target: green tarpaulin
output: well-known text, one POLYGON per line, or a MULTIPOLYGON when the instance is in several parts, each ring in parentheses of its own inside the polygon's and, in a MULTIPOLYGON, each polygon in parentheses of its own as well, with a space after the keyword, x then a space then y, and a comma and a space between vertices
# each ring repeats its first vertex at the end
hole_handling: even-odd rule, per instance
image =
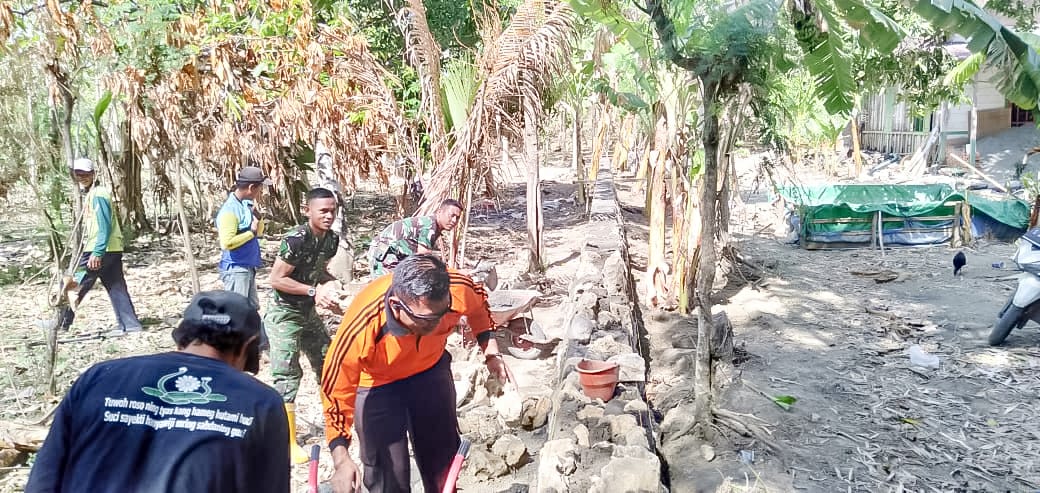
POLYGON ((951 186, 944 184, 925 185, 849 185, 786 187, 779 190, 781 196, 794 204, 815 210, 812 215, 818 218, 840 218, 865 216, 878 211, 890 216, 912 218, 918 216, 939 216, 952 214, 953 207, 942 206, 946 202, 965 200, 973 209, 1011 227, 1025 229, 1028 223, 1030 208, 1027 202, 1016 199, 1001 200, 989 198, 969 191, 966 195, 955 191, 951 186))
POLYGON ((1011 228, 1024 230, 1028 223, 1030 208, 1028 203, 1017 199, 993 199, 973 192, 958 192, 946 184, 925 185, 847 185, 784 187, 778 190, 782 197, 796 206, 799 221, 800 237, 809 242, 859 243, 872 241, 871 232, 878 211, 883 214, 885 243, 916 244, 942 243, 952 234, 953 221, 933 218, 953 216, 956 211, 953 202, 964 202, 970 207, 973 217, 980 214, 1011 228))

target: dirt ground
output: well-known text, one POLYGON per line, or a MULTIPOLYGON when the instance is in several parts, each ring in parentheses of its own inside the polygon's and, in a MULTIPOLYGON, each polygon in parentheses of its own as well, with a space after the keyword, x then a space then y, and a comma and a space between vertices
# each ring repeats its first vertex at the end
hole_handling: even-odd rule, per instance
MULTIPOLYGON (((779 217, 766 195, 747 193, 751 182, 744 180, 746 205, 733 212, 732 229, 739 252, 758 269, 742 268, 743 277, 718 294, 718 307, 733 323, 738 360, 735 379, 716 406, 743 414, 747 422, 764 424, 773 447, 725 428, 713 447, 717 457, 705 461, 698 442, 686 438, 663 446, 672 491, 1036 491, 1040 485, 1040 424, 1034 416, 1040 335, 1035 326, 1014 332, 1004 347, 988 348, 984 336, 1016 284, 1010 273, 1013 245, 983 241, 960 250, 943 246, 873 250, 808 251, 785 243, 779 217), (939 368, 912 367, 907 351, 915 344, 941 360, 939 368), (959 250, 969 258, 963 277, 952 276, 952 256, 959 250), (796 403, 787 412, 764 396, 795 396, 796 403), (894 281, 878 283, 873 275, 889 270, 899 275, 894 281), (1005 270, 994 269, 991 263, 1005 261, 1005 270)), ((659 415, 692 400, 692 366, 689 359, 697 322, 644 307, 653 360, 647 394, 659 415)), ((636 280, 641 282, 646 260, 646 219, 641 216, 642 198, 632 186, 621 185, 636 280)))

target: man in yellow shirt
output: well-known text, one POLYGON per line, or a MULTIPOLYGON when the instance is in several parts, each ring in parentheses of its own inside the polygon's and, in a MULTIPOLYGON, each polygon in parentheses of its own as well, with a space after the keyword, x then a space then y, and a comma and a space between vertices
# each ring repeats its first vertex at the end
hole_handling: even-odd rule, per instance
MULTIPOLYGON (((236 179, 235 188, 229 194, 216 216, 219 243, 222 250, 222 254, 218 269, 225 290, 237 293, 249 299, 254 309, 260 310, 255 278, 257 269, 262 266, 261 252, 258 238, 263 232, 263 224, 255 210, 255 204, 262 194, 265 186, 271 185, 271 180, 264 175, 260 167, 248 166, 241 169, 236 179)), ((267 350, 269 346, 266 330, 261 324, 260 337, 260 350, 267 350)))
POLYGON ((78 306, 99 278, 107 291, 118 322, 117 327, 112 331, 116 335, 141 331, 142 327, 127 289, 122 263, 123 237, 118 219, 114 211, 111 193, 108 188, 95 184, 94 162, 86 158, 79 158, 73 162, 72 173, 81 190, 85 194, 82 215, 83 227, 83 250, 74 279, 78 286, 78 292, 72 307, 67 307, 61 316, 60 327, 66 331, 75 319, 74 307, 78 306))

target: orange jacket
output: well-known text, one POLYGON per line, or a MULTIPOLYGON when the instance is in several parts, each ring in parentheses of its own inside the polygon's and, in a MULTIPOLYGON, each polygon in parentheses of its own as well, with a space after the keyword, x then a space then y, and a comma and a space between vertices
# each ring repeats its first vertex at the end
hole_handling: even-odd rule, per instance
POLYGON ((392 273, 373 280, 355 296, 349 307, 326 355, 322 376, 321 391, 326 427, 326 436, 331 448, 341 444, 348 446, 354 419, 355 401, 358 387, 377 387, 415 375, 434 366, 444 354, 447 339, 464 315, 475 336, 494 328, 485 290, 466 275, 450 272, 451 310, 431 333, 420 337, 412 334, 394 335, 385 329, 390 315, 386 301, 387 293, 391 285, 392 273))

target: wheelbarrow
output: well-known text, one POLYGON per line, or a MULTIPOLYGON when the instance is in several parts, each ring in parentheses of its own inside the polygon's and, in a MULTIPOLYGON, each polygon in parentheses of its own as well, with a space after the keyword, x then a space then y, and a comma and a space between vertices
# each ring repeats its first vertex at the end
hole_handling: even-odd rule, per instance
POLYGON ((488 301, 493 321, 499 329, 496 333, 499 345, 515 357, 522 359, 535 359, 555 347, 558 340, 548 338, 540 326, 533 318, 532 310, 543 294, 535 290, 498 290, 489 292, 488 301))

